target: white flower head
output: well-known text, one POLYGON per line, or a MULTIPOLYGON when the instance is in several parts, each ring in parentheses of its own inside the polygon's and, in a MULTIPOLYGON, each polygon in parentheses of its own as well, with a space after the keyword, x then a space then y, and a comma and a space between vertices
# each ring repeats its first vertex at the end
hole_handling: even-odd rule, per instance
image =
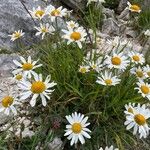
POLYGON ((82 46, 82 44, 80 43, 85 41, 85 36, 86 38, 87 34, 84 28, 83 27, 79 27, 73 30, 73 29, 66 30, 62 30, 65 34, 63 37, 63 38, 68 40, 67 44, 69 45, 69 44, 73 42, 77 43, 77 44, 81 50, 82 46))
POLYGON ((134 88, 138 90, 138 94, 139 92, 143 97, 147 97, 150 101, 150 84, 146 83, 142 80, 139 80, 137 83, 138 87, 134 88))
POLYGON ((18 101, 18 93, 16 93, 16 90, 15 92, 14 87, 10 87, 12 88, 8 88, 6 93, 5 93, 1 96, 0 103, 0 112, 4 112, 4 114, 9 115, 11 112, 15 115, 17 115, 17 111, 15 107, 15 106, 19 104, 20 103, 16 101, 18 101))
POLYGON ((67 9, 62 7, 61 5, 59 8, 55 8, 54 6, 50 5, 49 6, 48 5, 46 9, 46 13, 50 18, 52 22, 54 22, 56 18, 57 17, 61 17, 61 18, 67 15, 68 13, 67 9))
POLYGON ((98 150, 119 150, 118 148, 114 148, 112 144, 110 147, 106 146, 105 149, 103 149, 102 147, 98 150))
POLYGON ((98 60, 96 61, 89 62, 89 64, 92 69, 93 70, 97 72, 100 72, 102 70, 103 64, 102 66, 101 61, 99 62, 100 59, 96 59, 98 60))
POLYGON ((69 143, 72 145, 77 143, 79 140, 81 143, 82 145, 83 143, 84 145, 85 141, 84 137, 89 139, 91 138, 89 134, 88 133, 88 132, 92 132, 86 127, 90 125, 90 123, 87 123, 88 117, 84 117, 84 115, 76 112, 74 113, 71 114, 73 115, 66 116, 66 118, 69 123, 69 125, 66 125, 66 134, 65 132, 64 136, 68 136, 67 139, 72 141, 69 143))
POLYGON ((113 53, 112 56, 108 56, 107 54, 106 58, 105 63, 107 66, 107 67, 111 69, 114 68, 122 70, 125 70, 129 63, 129 60, 128 59, 122 51, 121 53, 116 54, 118 53, 113 53))
POLYGON ((143 69, 143 67, 142 69, 139 65, 139 67, 133 67, 130 71, 130 73, 136 75, 137 78, 140 79, 145 79, 146 77, 145 73, 143 69))
POLYGON ((21 56, 20 58, 21 62, 17 61, 18 60, 13 60, 13 61, 18 68, 12 72, 14 73, 12 74, 17 74, 22 73, 23 76, 29 78, 33 77, 30 75, 34 75, 37 73, 33 70, 35 69, 42 66, 42 64, 40 64, 36 65, 39 60, 35 61, 33 61, 31 60, 31 56, 28 57, 27 61, 21 56))
POLYGON ((132 128, 133 128, 133 134, 135 135, 139 133, 140 134, 140 138, 144 137, 145 139, 149 134, 149 132, 150 128, 148 127, 147 120, 148 119, 150 118, 150 111, 147 107, 146 109, 146 105, 144 103, 143 105, 137 104, 139 105, 135 108, 136 110, 133 114, 132 112, 126 115, 126 120, 124 124, 127 126, 126 129, 129 130, 132 128))
POLYGON ((135 109, 135 103, 128 103, 130 104, 126 104, 125 107, 126 111, 125 109, 124 113, 127 114, 133 113, 134 115, 135 109))
POLYGON ((150 78, 150 66, 148 65, 147 65, 143 67, 143 71, 145 72, 145 76, 148 78, 150 78))
POLYGON ((71 21, 66 22, 67 26, 68 29, 72 29, 80 27, 79 26, 79 24, 71 20, 71 21))
POLYGON ((131 4, 128 0, 127 5, 128 5, 127 9, 128 9, 132 12, 140 13, 141 11, 141 9, 139 5, 133 4, 131 4))
POLYGON ((80 72, 84 74, 85 73, 89 72, 90 70, 89 71, 90 67, 88 66, 87 66, 83 65, 85 66, 80 66, 79 71, 80 72))
POLYGON ((44 9, 43 9, 39 6, 36 8, 33 7, 33 10, 29 10, 29 11, 31 14, 31 15, 34 19, 38 19, 41 20, 46 14, 44 9))
POLYGON ((128 52, 130 53, 128 54, 131 59, 132 62, 136 64, 141 64, 141 65, 145 63, 145 59, 142 53, 141 55, 140 53, 131 51, 132 52, 128 52))
POLYGON ((23 90, 23 91, 21 95, 21 100, 24 100, 30 97, 31 95, 32 97, 30 103, 31 106, 34 107, 36 103, 36 99, 40 96, 42 100, 42 105, 45 106, 47 105, 46 97, 48 99, 50 99, 50 96, 49 96, 54 90, 49 89, 56 85, 56 83, 52 82, 50 83, 51 78, 49 77, 51 76, 47 76, 47 77, 44 82, 41 74, 38 75, 35 75, 34 77, 34 81, 30 82, 25 80, 20 82, 21 83, 17 85, 23 90))
POLYGON ((48 24, 48 23, 44 24, 40 24, 40 27, 35 27, 36 31, 37 29, 38 31, 36 34, 37 37, 38 35, 42 34, 42 39, 44 39, 45 34, 50 33, 48 34, 53 34, 53 33, 55 30, 53 26, 48 24))
POLYGON ((106 72, 100 74, 100 78, 99 76, 98 79, 96 81, 97 83, 102 85, 109 86, 114 86, 120 83, 121 80, 120 79, 119 80, 117 76, 113 76, 111 71, 110 74, 108 71, 104 71, 106 72))
POLYGON ((26 33, 22 32, 22 30, 17 30, 19 31, 15 31, 12 35, 8 35, 11 37, 11 41, 14 41, 22 37, 24 37, 22 36, 26 33))

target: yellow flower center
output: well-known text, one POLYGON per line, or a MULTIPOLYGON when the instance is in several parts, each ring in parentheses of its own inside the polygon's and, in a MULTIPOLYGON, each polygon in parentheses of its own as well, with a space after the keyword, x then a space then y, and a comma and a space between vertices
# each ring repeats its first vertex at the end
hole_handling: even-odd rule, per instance
POLYGON ((72 130, 75 134, 79 134, 81 132, 82 128, 81 123, 74 123, 72 126, 72 130))
POLYGON ((144 76, 143 72, 141 71, 136 71, 136 75, 141 78, 142 77, 144 76))
POLYGON ((97 66, 95 64, 91 66, 93 67, 91 68, 96 69, 97 66))
POLYGON ((112 64, 115 65, 120 65, 121 63, 121 59, 118 57, 113 57, 111 60, 112 64))
POLYGON ((128 112, 129 112, 133 114, 134 113, 132 108, 130 108, 132 107, 128 108, 128 112))
POLYGON ((80 69, 81 74, 82 73, 86 73, 87 69, 84 67, 80 69))
POLYGON ((131 5, 130 9, 133 11, 137 12, 140 11, 140 7, 137 5, 131 5))
POLYGON ((47 28, 43 27, 41 31, 44 33, 48 32, 47 28))
POLYGON ((44 83, 41 81, 36 81, 32 83, 31 87, 31 91, 34 93, 39 94, 43 92, 44 90, 45 92, 46 87, 45 83, 44 83))
POLYGON ((26 63, 22 65, 23 70, 31 70, 33 67, 34 66, 30 63, 26 63))
POLYGON ((21 33, 19 32, 15 32, 14 35, 15 38, 20 38, 21 37, 21 33))
POLYGON ((2 104, 4 107, 8 107, 13 103, 14 99, 14 98, 10 96, 7 96, 2 99, 2 104))
POLYGON ((16 80, 20 80, 24 77, 20 74, 17 74, 15 77, 16 80))
POLYGON ((141 88, 142 93, 147 94, 150 92, 149 86, 148 88, 146 85, 142 85, 141 88))
POLYGON ((72 28, 76 27, 75 26, 75 24, 71 23, 70 26, 72 28))
POLYGON ((105 82, 107 85, 111 85, 112 84, 112 80, 110 79, 106 79, 105 82))
POLYGON ((73 32, 70 36, 70 38, 76 41, 81 39, 81 34, 78 32, 73 32))
POLYGON ((135 55, 131 58, 133 58, 133 60, 139 62, 137 61, 141 61, 140 60, 139 56, 135 55))
POLYGON ((146 120, 144 116, 140 114, 138 114, 134 116, 134 119, 137 124, 141 126, 142 125, 143 126, 146 122, 146 120))
POLYGON ((60 11, 57 9, 56 9, 51 12, 51 16, 59 16, 60 15, 60 11))
POLYGON ((44 10, 37 10, 35 14, 36 17, 40 17, 38 16, 42 17, 44 14, 45 13, 44 10))

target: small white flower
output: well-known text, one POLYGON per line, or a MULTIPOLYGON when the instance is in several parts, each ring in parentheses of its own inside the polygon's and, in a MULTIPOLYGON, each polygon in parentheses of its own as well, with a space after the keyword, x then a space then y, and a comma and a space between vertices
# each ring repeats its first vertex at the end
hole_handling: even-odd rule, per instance
POLYGON ((84 117, 84 115, 76 112, 74 113, 71 114, 73 115, 66 116, 66 118, 69 123, 69 125, 66 125, 66 134, 65 132, 64 136, 68 136, 67 139, 70 140, 71 140, 70 145, 76 144, 78 141, 78 140, 82 143, 80 144, 84 144, 85 142, 85 141, 84 137, 89 139, 92 137, 86 132, 92 132, 86 127, 90 125, 90 123, 87 123, 88 117, 84 117))
POLYGON ((49 15, 50 18, 52 22, 54 22, 56 17, 61 17, 61 18, 67 15, 68 13, 67 9, 62 7, 61 5, 59 8, 55 8, 54 6, 50 5, 48 6, 47 6, 46 10, 46 14, 49 15))
POLYGON ((15 115, 17 115, 17 111, 15 107, 16 105, 20 104, 18 101, 18 94, 14 89, 14 87, 10 87, 12 88, 7 88, 5 93, 4 91, 4 95, 3 93, 0 100, 0 112, 4 112, 4 114, 9 115, 11 112, 15 115))
POLYGON ((107 54, 106 58, 105 63, 107 66, 107 67, 111 69, 114 68, 122 70, 125 70, 129 63, 129 60, 128 59, 122 51, 121 53, 116 54, 118 53, 113 53, 113 55, 112 56, 108 56, 107 54))
POLYGON ((12 72, 14 73, 12 74, 18 74, 22 73, 23 76, 29 78, 31 78, 31 75, 35 75, 37 73, 33 70, 35 69, 42 66, 42 64, 36 65, 39 60, 35 61, 33 61, 31 60, 31 56, 28 57, 27 61, 22 56, 20 57, 21 63, 16 60, 13 60, 13 61, 18 68, 12 72))
POLYGON ((105 0, 88 0, 87 7, 91 2, 104 3, 105 3, 105 0))
POLYGON ((55 30, 53 26, 48 24, 49 23, 45 24, 40 24, 40 27, 36 27, 34 28, 38 30, 38 32, 36 34, 37 37, 39 35, 42 34, 42 39, 44 39, 45 34, 48 33, 53 34, 53 33, 55 30))
POLYGON ((113 145, 109 147, 108 146, 104 147, 106 148, 104 149, 102 147, 98 150, 119 150, 118 148, 114 148, 113 145))
POLYGON ((143 54, 137 53, 139 52, 135 52, 131 51, 133 52, 129 52, 129 54, 128 54, 131 59, 132 62, 136 64, 141 64, 145 63, 145 60, 143 54))
POLYGON ((150 30, 148 28, 144 33, 145 36, 150 37, 150 30))
POLYGON ((150 85, 149 84, 144 82, 143 80, 139 80, 139 82, 137 82, 138 87, 134 88, 138 90, 138 94, 139 92, 143 97, 147 97, 150 101, 150 85))
POLYGON ((125 109, 124 113, 127 114, 133 113, 134 115, 135 109, 135 103, 130 103, 125 105, 126 111, 125 109))
POLYGON ((87 34, 84 28, 83 27, 79 27, 73 30, 73 29, 66 30, 62 30, 65 34, 63 37, 63 38, 68 40, 67 44, 69 45, 69 44, 73 42, 78 43, 76 44, 80 47, 78 48, 82 48, 82 46, 81 42, 84 42, 85 40, 85 36, 86 38, 87 34))
POLYGON ((113 76, 111 71, 110 74, 108 71, 104 71, 106 72, 100 74, 100 78, 99 76, 98 79, 95 81, 99 84, 109 86, 114 86, 120 83, 121 80, 120 79, 119 80, 117 76, 113 76))
POLYGON ((46 14, 44 9, 42 9, 39 5, 38 8, 34 8, 34 6, 32 12, 30 9, 29 12, 30 12, 32 17, 35 19, 40 19, 41 20, 46 14))
POLYGON ((49 99, 50 99, 50 96, 49 95, 55 90, 48 89, 51 88, 57 84, 53 82, 50 83, 50 76, 47 76, 46 80, 43 82, 42 76, 40 73, 39 75, 35 75, 34 78, 35 80, 31 82, 25 80, 20 82, 21 83, 17 85, 23 90, 23 93, 21 94, 21 98, 19 99, 24 100, 28 98, 32 95, 32 97, 30 103, 31 106, 34 107, 36 103, 36 99, 40 96, 42 100, 42 105, 45 106, 47 105, 46 98, 49 99))
POLYGON ((150 78, 150 66, 148 65, 147 65, 143 67, 143 71, 145 72, 145 76, 148 78, 150 78))
POLYGON ((141 11, 141 10, 140 6, 139 6, 135 4, 131 4, 128 0, 127 5, 128 5, 127 10, 128 8, 131 12, 135 12, 140 13, 141 11))
POLYGON ((68 29, 72 29, 80 27, 79 26, 79 24, 71 20, 71 21, 66 22, 67 26, 68 29))
POLYGON ((137 78, 140 79, 145 79, 146 77, 145 72, 142 70, 144 69, 139 66, 137 69, 137 67, 133 67, 130 71, 130 73, 136 75, 137 78))
POLYGON ((85 73, 89 72, 90 70, 89 71, 90 67, 88 66, 80 66, 79 71, 80 72, 84 74, 85 73))
POLYGON ((89 64, 93 71, 94 70, 97 72, 101 71, 103 66, 101 63, 101 59, 97 59, 97 61, 95 61, 89 62, 89 64), (99 60, 100 60, 100 61, 99 62, 99 60))
POLYGON ((133 128, 133 134, 135 135, 139 133, 140 134, 140 138, 144 137, 145 139, 149 134, 149 132, 150 128, 148 127, 147 120, 148 119, 150 118, 150 111, 148 108, 147 109, 145 104, 140 106, 140 104, 138 104, 138 105, 135 109, 134 113, 131 113, 133 112, 127 114, 126 116, 126 120, 124 124, 127 125, 126 129, 129 130, 132 128, 133 128))
POLYGON ((15 31, 12 35, 8 35, 11 37, 11 41, 14 41, 22 37, 22 36, 26 33, 22 32, 22 30, 17 30, 19 31, 15 31))

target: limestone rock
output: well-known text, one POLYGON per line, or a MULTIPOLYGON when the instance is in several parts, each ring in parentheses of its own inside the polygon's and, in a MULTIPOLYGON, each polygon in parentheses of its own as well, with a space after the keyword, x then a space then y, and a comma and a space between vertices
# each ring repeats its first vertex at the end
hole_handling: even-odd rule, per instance
POLYGON ((119 35, 119 28, 120 28, 117 22, 112 18, 107 18, 109 19, 104 19, 102 27, 102 33, 103 33, 116 36, 119 35))

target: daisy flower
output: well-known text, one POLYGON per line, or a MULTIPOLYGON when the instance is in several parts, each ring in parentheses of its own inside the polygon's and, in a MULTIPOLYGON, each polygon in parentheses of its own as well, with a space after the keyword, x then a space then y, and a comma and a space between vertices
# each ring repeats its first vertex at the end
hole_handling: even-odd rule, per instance
POLYGON ((14 90, 14 86, 12 89, 12 87, 7 89, 7 86, 6 88, 6 93, 4 92, 5 93, 1 95, 0 102, 0 112, 4 112, 4 114, 8 115, 12 112, 15 116, 17 113, 17 109, 16 111, 15 105, 17 105, 20 103, 16 101, 18 100, 17 96, 18 98, 18 94, 15 90, 17 89, 14 90))
POLYGON ((139 133, 140 134, 140 138, 144 137, 145 139, 148 136, 150 128, 148 126, 147 121, 150 117, 150 111, 148 108, 147 109, 145 104, 140 106, 140 104, 139 104, 136 109, 135 113, 130 113, 126 116, 126 120, 124 124, 127 126, 126 129, 129 130, 132 128, 133 128, 133 134, 135 135, 139 133))
POLYGON ((30 12, 32 17, 35 19, 40 19, 41 20, 46 14, 44 9, 42 9, 39 5, 38 8, 34 8, 34 6, 32 12, 30 9, 29 12, 30 12))
POLYGON ((125 109, 124 113, 127 114, 133 113, 134 115, 135 107, 135 103, 128 103, 130 104, 126 104, 125 107, 126 111, 125 109))
POLYGON ((79 26, 79 24, 71 20, 71 21, 66 22, 67 26, 68 29, 72 29, 80 27, 79 26))
POLYGON ((71 114, 73 115, 66 116, 66 118, 69 123, 69 125, 66 125, 66 134, 65 132, 64 136, 68 136, 67 139, 70 140, 71 140, 70 145, 76 144, 78 141, 78 139, 81 143, 82 144, 86 143, 85 142, 85 141, 84 137, 89 139, 91 138, 89 134, 86 132, 92 132, 86 127, 90 125, 90 123, 87 123, 88 117, 84 117, 84 115, 76 112, 74 113, 71 114))
POLYGON ((31 78, 31 75, 35 75, 37 73, 33 70, 35 69, 42 66, 42 64, 40 64, 36 65, 39 60, 35 61, 33 61, 31 60, 31 56, 28 57, 27 61, 22 56, 20 57, 21 63, 16 60, 13 60, 14 64, 18 67, 17 69, 13 71, 13 74, 17 74, 22 73, 24 77, 31 78))
POLYGON ((111 71, 110 73, 107 71, 103 72, 105 73, 100 74, 101 77, 98 77, 98 79, 96 81, 98 84, 110 86, 114 86, 120 83, 121 80, 120 79, 119 80, 117 76, 113 76, 111 71))
POLYGON ((90 67, 88 66, 80 66, 79 71, 80 72, 84 74, 85 73, 89 72, 90 70, 89 71, 90 67))
POLYGON ((45 34, 48 33, 53 34, 53 33, 55 30, 53 26, 48 24, 48 23, 44 24, 40 24, 40 27, 35 27, 36 31, 37 29, 38 31, 35 35, 37 36, 41 34, 42 34, 42 39, 44 39, 45 34))
POLYGON ((87 7, 91 2, 104 3, 105 3, 105 0, 88 0, 87 7))
POLYGON ((145 79, 146 77, 145 72, 142 70, 144 69, 139 66, 137 69, 137 67, 133 67, 130 71, 130 73, 136 75, 137 78, 140 79, 145 79))
POLYGON ((98 150, 119 150, 118 148, 114 148, 113 146, 108 147, 107 145, 105 148, 105 149, 102 148, 102 147, 98 150))
POLYGON ((61 6, 58 8, 53 7, 55 6, 50 5, 48 6, 47 6, 46 10, 46 14, 48 14, 51 19, 52 22, 54 22, 56 17, 62 17, 66 16, 68 12, 66 8, 64 8, 61 6))
POLYGON ((143 67, 143 71, 147 74, 145 76, 148 78, 150 78, 150 66, 148 65, 147 65, 143 67))
POLYGON ((12 35, 8 35, 11 37, 11 41, 14 41, 22 37, 22 36, 26 33, 22 32, 22 30, 17 30, 19 31, 15 31, 12 35))
POLYGON ((129 54, 128 54, 131 59, 132 62, 136 64, 141 64, 145 63, 145 60, 143 54, 137 53, 139 52, 135 52, 131 51, 133 52, 129 52, 129 54))
POLYGON ((143 80, 139 80, 139 82, 137 82, 138 87, 134 88, 138 90, 138 94, 139 92, 143 97, 147 97, 150 101, 150 85, 149 84, 144 82, 143 80))
POLYGON ((62 30, 65 34, 63 37, 63 38, 68 40, 67 44, 69 45, 69 44, 73 42, 78 43, 76 44, 80 47, 78 48, 82 48, 82 46, 81 42, 85 41, 85 36, 86 38, 87 34, 84 28, 83 27, 79 27, 73 30, 73 29, 66 30, 62 30))
POLYGON ((20 81, 24 79, 24 78, 22 73, 17 73, 19 74, 14 74, 14 78, 16 81, 20 81))
POLYGON ((135 4, 131 4, 128 0, 127 5, 128 5, 127 10, 128 8, 131 12, 135 12, 140 13, 141 11, 141 10, 140 6, 139 6, 135 4))
POLYGON ((107 54, 106 58, 105 63, 108 67, 109 68, 111 69, 114 68, 122 70, 125 70, 129 63, 129 61, 127 57, 125 56, 123 52, 120 53, 116 54, 118 53, 113 53, 113 55, 112 56, 108 56, 107 54))
POLYGON ((50 99, 50 96, 49 96, 54 90, 49 89, 56 85, 56 83, 52 82, 50 84, 50 76, 47 76, 46 80, 44 81, 43 82, 42 75, 43 74, 38 74, 40 75, 35 75, 34 77, 34 81, 30 82, 25 80, 20 82, 21 83, 17 85, 23 90, 23 93, 21 94, 21 98, 19 99, 24 100, 28 98, 32 95, 32 97, 30 103, 31 106, 34 107, 36 103, 36 99, 40 96, 42 100, 42 105, 45 106, 47 105, 46 98, 49 99, 50 99))
POLYGON ((102 65, 100 60, 100 63, 98 58, 97 61, 95 61, 89 62, 89 64, 93 71, 94 69, 96 72, 100 72, 98 71, 102 70, 103 65, 102 65))

